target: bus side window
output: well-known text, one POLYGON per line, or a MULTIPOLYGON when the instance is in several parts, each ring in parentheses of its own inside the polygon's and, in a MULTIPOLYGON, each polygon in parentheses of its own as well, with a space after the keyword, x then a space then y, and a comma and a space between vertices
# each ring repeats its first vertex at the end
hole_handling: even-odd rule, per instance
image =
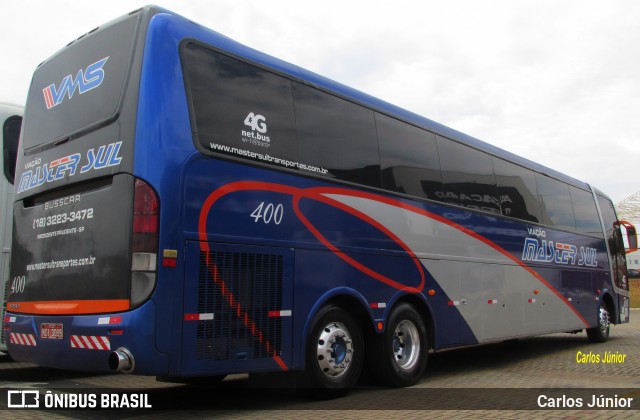
MULTIPOLYGON (((281 159, 292 162, 298 162, 298 149, 295 128, 295 117, 291 81, 268 71, 190 42, 182 51, 185 69, 185 81, 193 112, 192 124, 196 142, 200 144, 200 150, 210 154, 223 153, 234 157, 282 166, 281 159), (271 160, 264 159, 264 155, 272 157, 271 160)), ((295 169, 295 165, 286 166, 295 169)))
POLYGON ((435 134, 381 114, 375 114, 380 153, 382 180, 382 187, 388 190, 400 192, 422 198, 437 200, 441 199, 436 194, 442 190, 442 180, 436 138, 435 134))
POLYGON ((495 170, 498 192, 503 215, 518 218, 523 220, 541 223, 542 217, 541 204, 539 198, 537 186, 535 178, 535 173, 531 170, 501 159, 493 157, 493 162, 495 170))
POLYGON ((16 165, 18 144, 22 120, 22 117, 18 116, 11 116, 3 123, 3 154, 4 174, 7 179, 12 185, 14 181, 16 165))
POLYGON ((576 230, 576 223, 568 184, 548 176, 536 173, 536 181, 542 205, 542 223, 544 224, 562 229, 576 230))
POLYGON ((374 116, 373 112, 366 108, 300 83, 294 83, 295 120, 297 129, 299 158, 302 163, 309 164, 323 169, 327 176, 346 181, 377 187, 381 187, 380 172, 380 162, 374 116))
POLYGON ((591 235, 596 235, 602 238, 602 229, 597 209, 592 193, 570 186, 570 194, 573 206, 576 228, 579 233, 583 233, 591 235))
POLYGON ((470 208, 486 211, 497 214, 501 213, 494 167, 491 156, 484 152, 443 137, 437 135, 437 144, 442 172, 442 201, 470 208))

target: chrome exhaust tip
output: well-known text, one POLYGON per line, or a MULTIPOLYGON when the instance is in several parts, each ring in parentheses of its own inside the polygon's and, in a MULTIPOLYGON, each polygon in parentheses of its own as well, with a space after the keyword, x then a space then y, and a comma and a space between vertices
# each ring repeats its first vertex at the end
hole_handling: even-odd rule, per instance
POLYGON ((115 372, 131 373, 135 367, 135 361, 133 356, 130 351, 123 347, 121 347, 111 353, 108 361, 110 369, 115 372))

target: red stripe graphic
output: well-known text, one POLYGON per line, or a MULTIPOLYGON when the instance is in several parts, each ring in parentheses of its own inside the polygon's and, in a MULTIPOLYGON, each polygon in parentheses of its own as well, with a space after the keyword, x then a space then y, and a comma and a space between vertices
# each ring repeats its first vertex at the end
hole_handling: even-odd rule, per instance
POLYGON ((419 214, 450 226, 484 243, 505 256, 527 271, 549 289, 571 309, 588 328, 590 324, 570 302, 556 289, 538 273, 519 259, 515 257, 508 251, 498 245, 487 238, 467 228, 441 216, 418 207, 382 196, 378 196, 370 193, 326 187, 315 188, 320 193, 345 195, 355 197, 363 198, 376 201, 419 214))
POLYGON ((523 268, 550 290, 576 314, 586 327, 591 325, 566 298, 538 273, 506 250, 487 238, 467 228, 441 216, 410 204, 385 197, 365 192, 328 187, 321 187, 304 189, 278 184, 254 181, 240 181, 225 185, 212 192, 205 201, 200 212, 198 227, 201 251, 205 252, 207 267, 212 275, 212 280, 221 290, 223 296, 245 325, 283 370, 288 369, 282 360, 273 350, 271 345, 245 311, 219 275, 215 263, 209 260, 210 249, 207 232, 207 219, 214 204, 221 198, 231 193, 245 191, 268 191, 292 196, 292 207, 297 217, 318 240, 338 257, 353 267, 374 279, 394 288, 412 293, 421 293, 425 284, 425 272, 419 260, 410 248, 403 241, 387 228, 367 215, 326 195, 339 195, 364 199, 388 205, 426 217, 449 226, 485 244, 523 268), (308 199, 329 205, 352 215, 376 228, 403 249, 412 259, 420 277, 419 285, 411 286, 390 278, 368 267, 345 254, 319 231, 302 212, 300 205, 301 199, 308 199))
POLYGON ((54 106, 54 103, 52 95, 50 86, 48 87, 43 89, 44 99, 48 110, 54 106))

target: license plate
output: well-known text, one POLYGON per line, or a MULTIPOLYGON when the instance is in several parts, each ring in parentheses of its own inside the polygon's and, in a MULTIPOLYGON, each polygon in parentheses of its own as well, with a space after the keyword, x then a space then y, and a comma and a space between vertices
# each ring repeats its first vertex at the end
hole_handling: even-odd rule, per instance
POLYGON ((63 324, 59 323, 41 323, 41 330, 40 339, 63 339, 63 324))

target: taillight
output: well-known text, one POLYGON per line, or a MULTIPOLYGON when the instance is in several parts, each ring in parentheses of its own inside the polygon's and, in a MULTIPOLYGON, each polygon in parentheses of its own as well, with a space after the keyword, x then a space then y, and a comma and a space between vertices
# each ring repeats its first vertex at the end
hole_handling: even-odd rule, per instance
POLYGON ((131 303, 132 307, 138 306, 148 299, 155 287, 156 279, 158 240, 159 210, 159 200, 153 188, 142 180, 136 179, 135 184, 133 215, 132 258, 131 303))
POLYGON ((158 238, 159 206, 159 201, 155 192, 148 184, 138 178, 135 182, 134 210, 133 217, 133 252, 157 252, 158 238))

